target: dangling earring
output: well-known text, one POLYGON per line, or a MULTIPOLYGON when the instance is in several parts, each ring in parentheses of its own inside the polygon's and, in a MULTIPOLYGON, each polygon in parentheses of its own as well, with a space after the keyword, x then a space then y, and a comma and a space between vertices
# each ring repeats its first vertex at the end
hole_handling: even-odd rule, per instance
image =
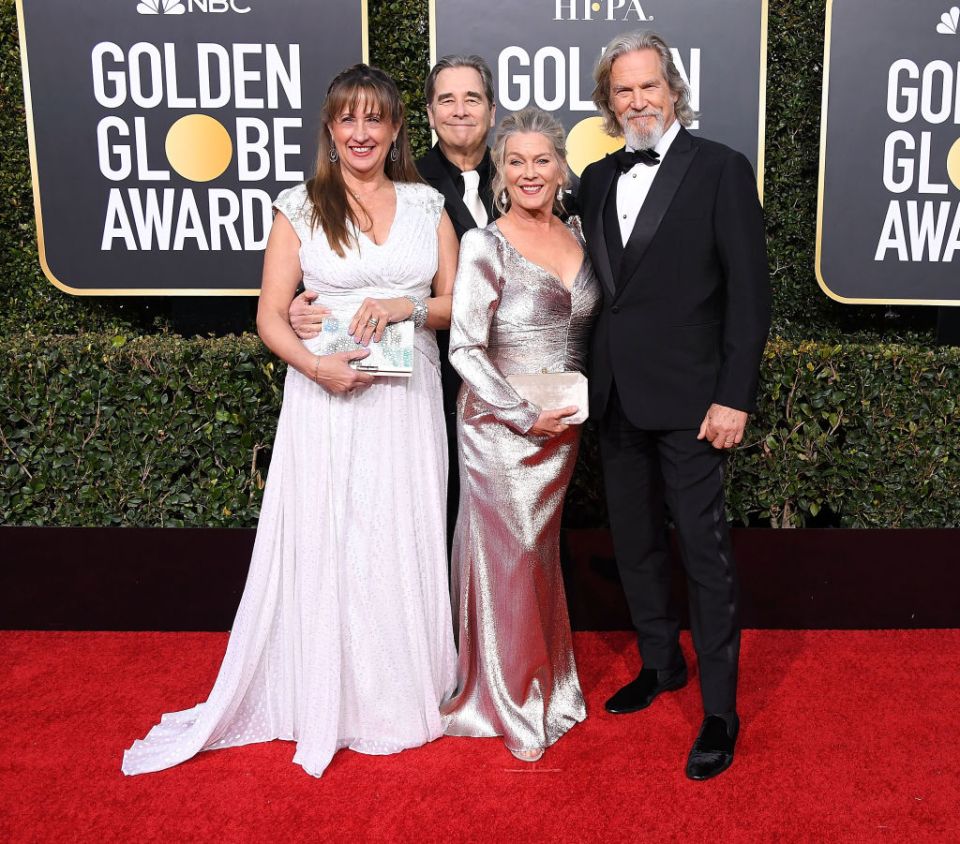
POLYGON ((337 163, 339 159, 338 153, 335 147, 331 147, 328 154, 328 157, 331 163, 337 163))
POLYGON ((399 152, 396 145, 396 141, 394 141, 391 147, 389 157, 391 162, 396 162, 399 156, 399 152))
POLYGON ((564 193, 562 186, 558 186, 556 197, 557 201, 562 204, 564 193))
POLYGON ((499 198, 501 206, 505 208, 509 205, 509 199, 508 192, 504 189, 501 193, 499 198))

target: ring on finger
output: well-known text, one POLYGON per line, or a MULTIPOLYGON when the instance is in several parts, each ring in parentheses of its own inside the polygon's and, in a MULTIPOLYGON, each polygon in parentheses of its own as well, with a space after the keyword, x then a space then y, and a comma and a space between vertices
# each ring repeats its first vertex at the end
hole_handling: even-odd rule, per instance
POLYGON ((379 319, 376 317, 370 317, 367 322, 367 325, 375 329, 379 323, 379 319))

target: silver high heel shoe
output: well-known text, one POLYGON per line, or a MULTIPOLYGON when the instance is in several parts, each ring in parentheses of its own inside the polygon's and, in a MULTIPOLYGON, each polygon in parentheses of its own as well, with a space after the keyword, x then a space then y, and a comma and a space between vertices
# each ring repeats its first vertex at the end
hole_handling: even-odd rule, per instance
POLYGON ((520 761, 532 763, 540 760, 544 753, 544 748, 519 749, 517 750, 508 748, 509 752, 517 759, 520 761))

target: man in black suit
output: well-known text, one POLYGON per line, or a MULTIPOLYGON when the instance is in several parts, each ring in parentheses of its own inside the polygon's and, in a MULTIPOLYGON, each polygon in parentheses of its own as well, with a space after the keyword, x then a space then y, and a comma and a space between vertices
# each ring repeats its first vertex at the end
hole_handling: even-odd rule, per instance
POLYGON ((578 196, 589 253, 604 289, 604 305, 592 341, 590 407, 600 424, 600 441, 614 549, 644 663, 638 677, 607 700, 606 710, 620 715, 648 707, 658 694, 684 687, 688 674, 679 645, 679 621, 669 606, 670 581, 666 516, 673 520, 687 577, 691 619, 705 718, 687 760, 686 773, 691 779, 708 779, 731 765, 739 727, 736 698, 740 638, 737 605, 738 584, 724 511, 724 454, 741 442, 748 415, 754 408, 759 366, 769 326, 770 300, 763 217, 752 167, 744 156, 723 145, 690 135, 684 127, 694 119, 687 88, 663 39, 651 32, 634 32, 612 40, 596 68, 594 98, 610 135, 626 137, 626 148, 591 165, 583 172, 578 196))
MULTIPOLYGON (((445 208, 459 240, 471 228, 484 226, 496 216, 491 188, 493 172, 487 138, 494 124, 496 111, 491 70, 481 57, 473 55, 450 55, 440 58, 428 74, 424 91, 429 124, 437 136, 437 142, 416 164, 422 178, 445 197, 445 208)), ((448 359, 449 331, 437 331, 437 338, 440 354, 445 418, 447 423, 449 464, 447 511, 448 527, 448 548, 451 543, 459 505, 459 480, 456 435, 456 400, 461 380, 448 359)))
POLYGON ((487 224, 495 215, 491 190, 492 168, 487 140, 489 131, 494 126, 496 109, 494 99, 492 74, 486 62, 478 56, 448 55, 438 60, 427 77, 424 91, 429 124, 437 136, 437 142, 417 163, 418 170, 425 181, 444 195, 445 207, 459 239, 469 229, 487 224))

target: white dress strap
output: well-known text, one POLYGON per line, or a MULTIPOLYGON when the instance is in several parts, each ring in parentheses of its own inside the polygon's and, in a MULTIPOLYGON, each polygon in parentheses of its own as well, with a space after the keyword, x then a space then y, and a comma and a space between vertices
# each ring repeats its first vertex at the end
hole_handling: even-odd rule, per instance
POLYGON ((273 203, 273 208, 277 211, 282 212, 292 226, 303 244, 311 238, 311 225, 310 220, 312 212, 312 207, 307 193, 305 184, 301 184, 282 190, 273 203))
POLYGON ((407 202, 414 206, 418 206, 426 211, 428 217, 435 228, 439 225, 441 215, 444 209, 444 197, 440 192, 427 185, 419 183, 397 183, 398 195, 401 190, 407 202))

